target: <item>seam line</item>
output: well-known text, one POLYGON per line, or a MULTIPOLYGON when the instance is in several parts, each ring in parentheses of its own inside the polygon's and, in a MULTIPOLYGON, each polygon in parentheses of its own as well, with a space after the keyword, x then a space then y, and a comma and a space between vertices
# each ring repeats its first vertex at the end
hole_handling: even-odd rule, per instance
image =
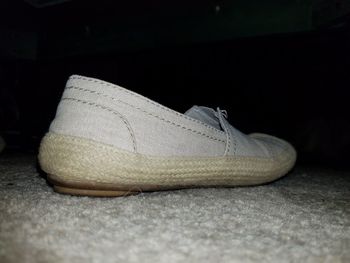
MULTIPOLYGON (((143 112, 144 113, 151 116, 159 119, 167 123, 171 124, 175 126, 192 132, 197 134, 219 142, 224 142, 223 140, 215 138, 215 137, 207 135, 207 134, 188 128, 181 125, 173 122, 154 114, 148 112, 140 108, 115 98, 105 94, 95 91, 79 87, 73 86, 67 86, 66 89, 73 89, 85 92, 90 92, 88 93, 99 95, 112 100, 115 101, 122 103, 128 106, 143 112)), ((102 107, 105 107, 101 105, 99 105, 102 107)))
POLYGON ((104 81, 92 78, 85 77, 76 75, 72 75, 69 79, 83 80, 99 84, 113 88, 118 89, 119 91, 127 93, 129 95, 136 97, 168 112, 176 115, 182 118, 184 118, 195 123, 201 124, 202 125, 209 129, 213 130, 220 133, 224 133, 210 126, 205 123, 187 116, 179 113, 166 107, 151 100, 139 94, 135 93, 117 85, 104 81))
POLYGON ((123 122, 126 126, 129 132, 129 134, 131 138, 133 146, 133 149, 135 153, 137 152, 136 141, 135 136, 131 127, 129 123, 123 115, 122 115, 118 112, 114 110, 109 108, 102 105, 97 104, 92 102, 76 99, 74 98, 66 97, 61 100, 64 101, 64 100, 77 102, 88 105, 96 107, 102 109, 111 113, 119 117, 123 122))

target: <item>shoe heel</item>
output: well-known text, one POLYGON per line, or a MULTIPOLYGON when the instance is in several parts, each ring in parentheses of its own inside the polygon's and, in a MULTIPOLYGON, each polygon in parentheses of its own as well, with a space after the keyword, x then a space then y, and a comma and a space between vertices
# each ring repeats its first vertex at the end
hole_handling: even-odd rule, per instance
POLYGON ((47 174, 47 178, 56 192, 64 194, 76 195, 108 197, 133 195, 141 192, 141 189, 117 179, 117 175, 123 171, 116 168, 115 176, 108 174, 110 171, 103 163, 105 155, 98 152, 99 148, 95 146, 95 142, 82 143, 80 139, 72 137, 68 138, 63 135, 49 133, 44 137, 40 146, 39 155, 39 161, 42 168, 47 174), (109 175, 110 181, 104 178, 105 173, 109 175))

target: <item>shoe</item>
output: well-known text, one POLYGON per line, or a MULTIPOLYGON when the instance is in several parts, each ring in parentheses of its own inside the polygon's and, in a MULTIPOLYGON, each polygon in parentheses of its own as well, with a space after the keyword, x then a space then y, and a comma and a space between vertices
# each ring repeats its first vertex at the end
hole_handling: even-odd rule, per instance
POLYGON ((183 114, 170 109, 140 95, 116 85, 96 79, 75 75, 69 78, 55 117, 50 126, 49 131, 42 140, 39 153, 39 161, 49 180, 57 192, 76 195, 107 196, 122 196, 147 191, 200 187, 226 187, 263 184, 277 179, 286 174, 294 165, 296 158, 296 152, 290 144, 275 137, 258 133, 245 135, 229 124, 226 112, 220 109, 214 110, 208 107, 194 106, 183 114))

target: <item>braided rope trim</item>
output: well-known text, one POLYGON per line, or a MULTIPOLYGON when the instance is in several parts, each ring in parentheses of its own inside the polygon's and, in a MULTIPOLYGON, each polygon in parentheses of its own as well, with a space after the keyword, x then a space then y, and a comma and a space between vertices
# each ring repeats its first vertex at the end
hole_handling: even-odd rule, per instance
POLYGON ((52 133, 48 133, 42 140, 39 153, 39 160, 43 170, 49 174, 53 174, 62 181, 73 182, 91 182, 121 186, 128 186, 153 185, 159 189, 159 187, 184 186, 210 186, 215 185, 220 186, 253 185, 272 181, 286 174, 293 166, 295 162, 295 155, 291 152, 282 154, 276 159, 245 157, 192 157, 188 158, 180 157, 155 157, 142 155, 121 150, 117 148, 87 139, 52 133))

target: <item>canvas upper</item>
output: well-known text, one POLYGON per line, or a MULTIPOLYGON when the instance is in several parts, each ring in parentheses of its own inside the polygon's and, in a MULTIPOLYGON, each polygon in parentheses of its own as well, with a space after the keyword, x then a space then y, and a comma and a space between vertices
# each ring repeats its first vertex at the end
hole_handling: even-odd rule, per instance
POLYGON ((50 132, 90 139, 102 143, 114 146, 120 149, 145 155, 161 156, 246 156, 268 158, 274 158, 282 154, 291 153, 295 150, 289 143, 269 135, 259 134, 245 135, 233 127, 227 120, 227 113, 219 109, 215 110, 207 107, 194 106, 184 114, 172 110, 143 96, 113 84, 96 79, 74 75, 69 78, 57 111, 56 116, 50 127, 50 132))

